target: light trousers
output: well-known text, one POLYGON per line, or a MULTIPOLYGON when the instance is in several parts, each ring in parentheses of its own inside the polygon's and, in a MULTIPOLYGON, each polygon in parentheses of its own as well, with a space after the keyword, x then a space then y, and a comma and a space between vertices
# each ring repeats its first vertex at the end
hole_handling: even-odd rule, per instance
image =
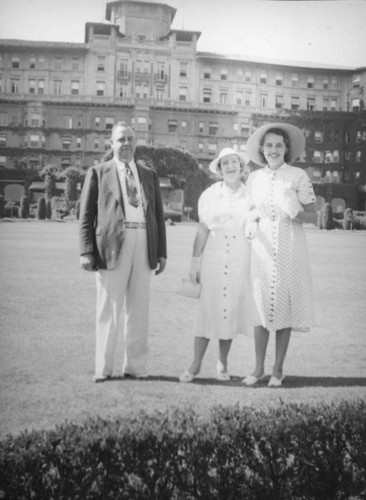
POLYGON ((124 241, 118 266, 111 270, 97 270, 96 275, 96 343, 95 376, 112 376, 117 341, 123 317, 124 315, 124 355, 122 372, 137 376, 147 376, 146 366, 148 354, 148 326, 150 281, 152 272, 148 260, 146 228, 126 229, 124 241))

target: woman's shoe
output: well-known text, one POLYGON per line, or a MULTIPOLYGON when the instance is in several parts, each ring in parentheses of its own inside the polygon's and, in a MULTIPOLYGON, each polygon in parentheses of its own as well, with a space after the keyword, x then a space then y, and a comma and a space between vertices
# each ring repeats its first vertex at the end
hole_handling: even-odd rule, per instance
POLYGON ((260 382, 265 378, 265 374, 261 375, 263 376, 257 377, 255 375, 251 375, 247 377, 244 379, 243 380, 241 384, 247 386, 253 386, 260 382))
POLYGON ((268 386, 269 387, 281 387, 282 385, 282 381, 283 381, 285 377, 283 376, 279 379, 273 376, 272 375, 269 381, 268 386))
POLYGON ((196 376, 192 374, 187 370, 179 377, 179 381, 184 383, 188 383, 192 382, 195 378, 196 376))
POLYGON ((218 380, 223 381, 229 381, 230 379, 230 375, 227 370, 225 370, 223 363, 219 360, 217 363, 216 370, 217 368, 217 376, 218 380))

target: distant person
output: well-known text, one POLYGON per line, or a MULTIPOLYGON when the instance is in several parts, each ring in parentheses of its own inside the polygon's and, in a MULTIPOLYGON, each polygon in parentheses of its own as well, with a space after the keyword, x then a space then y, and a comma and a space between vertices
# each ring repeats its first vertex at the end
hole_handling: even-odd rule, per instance
POLYGON ((217 363, 217 378, 225 382, 231 379, 228 369, 228 356, 233 338, 239 334, 250 334, 253 328, 250 318, 250 291, 249 268, 250 245, 244 235, 244 225, 249 206, 245 187, 241 180, 244 167, 244 159, 242 155, 230 148, 224 148, 210 166, 210 171, 222 175, 222 180, 214 184, 203 192, 198 201, 199 224, 193 247, 193 255, 191 260, 190 277, 193 282, 201 283, 201 292, 198 302, 198 314, 194 330, 194 357, 189 369, 180 376, 180 382, 192 382, 200 372, 202 360, 211 339, 219 339, 219 359, 217 363))
POLYGON ((165 224, 158 177, 154 171, 138 161, 134 160, 136 141, 134 132, 130 126, 124 122, 119 122, 112 128, 111 141, 114 158, 88 169, 81 196, 80 213, 80 264, 82 269, 96 272, 97 303, 96 308, 96 352, 94 382, 105 381, 112 376, 117 338, 119 333, 123 308, 125 314, 123 375, 140 378, 147 377, 149 290, 152 269, 157 275, 164 271, 167 256, 165 224))
POLYGON ((283 381, 283 366, 292 331, 308 331, 312 321, 312 298, 310 265, 306 238, 303 223, 316 223, 315 197, 312 185, 306 173, 303 169, 292 166, 288 163, 303 155, 305 145, 305 139, 300 129, 290 124, 278 123, 260 127, 249 138, 247 145, 247 153, 250 160, 264 167, 249 174, 247 185, 248 194, 252 210, 247 218, 251 221, 252 254, 251 258, 254 298, 256 306, 255 331, 255 343, 256 363, 254 372, 243 380, 243 385, 252 386, 262 380, 265 374, 264 364, 269 337, 269 332, 276 332, 276 357, 268 387, 280 387, 283 381))

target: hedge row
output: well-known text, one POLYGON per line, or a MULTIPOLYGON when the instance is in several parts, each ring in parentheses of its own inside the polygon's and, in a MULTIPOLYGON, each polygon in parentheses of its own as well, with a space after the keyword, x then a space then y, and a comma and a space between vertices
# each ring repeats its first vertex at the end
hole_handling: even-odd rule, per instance
POLYGON ((164 500, 223 499, 303 500, 316 499, 326 500, 349 499, 357 500, 366 498, 366 402, 359 402, 312 406, 284 404, 272 409, 260 410, 236 407, 214 407, 210 417, 203 417, 192 410, 176 410, 152 414, 140 413, 134 418, 112 420, 92 419, 81 426, 65 424, 51 431, 24 433, 17 437, 10 436, 0 443, 0 498, 9 499, 79 500, 96 499, 148 499, 164 500))

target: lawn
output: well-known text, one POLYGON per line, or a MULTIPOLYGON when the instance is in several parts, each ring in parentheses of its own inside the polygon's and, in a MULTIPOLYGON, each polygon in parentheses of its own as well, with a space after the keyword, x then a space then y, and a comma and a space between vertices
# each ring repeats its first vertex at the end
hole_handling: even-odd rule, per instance
MULTIPOLYGON (((0 437, 8 433, 16 434, 25 429, 50 428, 67 420, 80 423, 90 416, 112 417, 132 414, 141 409, 149 411, 190 405, 204 414, 215 404, 237 404, 259 407, 290 402, 314 403, 366 398, 366 306, 366 232, 323 231, 313 228, 306 229, 312 258, 316 323, 310 334, 293 334, 285 366, 286 382, 281 389, 268 389, 265 383, 256 388, 244 388, 240 386, 241 379, 252 370, 254 362, 253 339, 240 337, 235 340, 230 356, 230 370, 233 376, 229 384, 215 380, 215 368, 217 357, 217 342, 212 342, 207 352, 200 377, 192 384, 178 384, 178 376, 190 363, 193 345, 192 330, 196 304, 194 299, 185 298, 175 293, 180 280, 187 271, 196 227, 195 223, 182 223, 167 227, 169 260, 165 274, 153 278, 151 298, 149 379, 145 381, 124 380, 117 377, 121 372, 123 342, 121 337, 116 355, 116 379, 102 384, 93 384, 95 288, 93 275, 78 269, 78 230, 76 223, 43 221, 23 222, 0 222, 0 350, 1 354, 0 377, 1 404, 0 437)), ((268 350, 267 373, 273 362, 274 344, 272 339, 268 350)))

